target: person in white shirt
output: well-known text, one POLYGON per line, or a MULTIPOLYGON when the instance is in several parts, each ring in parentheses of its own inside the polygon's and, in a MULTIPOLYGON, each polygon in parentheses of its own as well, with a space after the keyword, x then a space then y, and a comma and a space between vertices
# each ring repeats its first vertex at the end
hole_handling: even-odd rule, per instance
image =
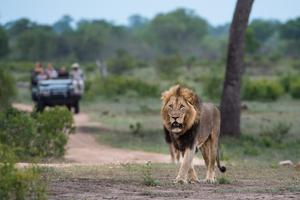
POLYGON ((48 63, 46 71, 46 73, 48 77, 48 79, 54 79, 58 77, 58 73, 57 72, 54 68, 52 64, 53 63, 48 63))
POLYGON ((84 90, 84 75, 81 69, 80 70, 80 65, 78 63, 74 63, 74 65, 73 63, 71 67, 72 69, 72 70, 70 74, 70 76, 73 80, 73 84, 77 86, 75 91, 78 93, 82 94, 84 90))

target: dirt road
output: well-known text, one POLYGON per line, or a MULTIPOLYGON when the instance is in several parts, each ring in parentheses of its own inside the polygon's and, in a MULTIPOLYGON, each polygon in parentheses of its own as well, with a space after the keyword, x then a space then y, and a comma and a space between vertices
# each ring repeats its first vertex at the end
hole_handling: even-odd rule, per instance
MULTIPOLYGON (((84 165, 96 164, 127 163, 145 163, 149 161, 153 163, 170 163, 170 156, 168 155, 156 153, 152 153, 140 151, 134 151, 115 148, 110 147, 105 145, 99 144, 94 135, 87 131, 92 128, 101 129, 103 127, 100 122, 92 122, 88 116, 88 115, 84 113, 79 114, 74 116, 76 130, 75 134, 70 135, 68 143, 66 148, 66 152, 65 159, 75 164, 84 165)), ((14 104, 14 108, 15 107, 21 110, 28 111, 32 111, 32 106, 24 104, 14 104)), ((197 165, 202 165, 204 164, 202 160, 196 159, 194 163, 197 165)))

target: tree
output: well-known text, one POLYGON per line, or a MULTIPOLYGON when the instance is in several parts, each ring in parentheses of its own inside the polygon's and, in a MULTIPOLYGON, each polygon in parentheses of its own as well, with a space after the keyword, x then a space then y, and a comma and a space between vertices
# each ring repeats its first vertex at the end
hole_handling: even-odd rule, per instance
POLYGON ((15 49, 16 55, 15 57, 18 59, 31 60, 38 60, 53 59, 55 54, 56 48, 56 36, 52 30, 52 28, 48 26, 37 26, 29 30, 25 31, 19 35, 16 41, 16 45, 15 49))
POLYGON ((241 78, 244 65, 244 45, 245 35, 248 23, 249 17, 254 0, 238 0, 236 6, 230 30, 229 42, 228 47, 226 69, 225 78, 221 100, 221 133, 225 135, 234 136, 240 136, 241 133, 240 128, 240 100, 241 78))
POLYGON ((8 38, 6 33, 4 29, 0 26, 0 58, 4 57, 8 52, 9 48, 8 50, 8 38))
POLYGON ((187 49, 189 49, 193 46, 198 46, 202 38, 206 35, 208 31, 208 27, 207 22, 203 19, 199 17, 191 10, 182 9, 178 9, 174 11, 166 14, 160 14, 155 17, 151 22, 149 26, 149 32, 152 36, 152 43, 157 45, 157 48, 162 51, 165 55, 173 55, 179 53, 188 53, 188 56, 195 52, 193 51, 187 52, 187 49))
POLYGON ((280 36, 285 42, 285 46, 284 50, 286 55, 292 56, 296 58, 299 58, 300 48, 300 17, 297 18, 292 20, 290 20, 284 24, 280 27, 280 36))
POLYGON ((64 15, 63 17, 53 24, 53 26, 52 26, 55 33, 59 33, 59 34, 63 33, 70 32, 73 30, 71 24, 73 20, 69 15, 64 15))
POLYGON ((278 29, 280 26, 280 22, 275 20, 268 20, 256 19, 251 22, 247 31, 247 32, 252 31, 253 35, 255 39, 262 43, 269 39, 278 29))

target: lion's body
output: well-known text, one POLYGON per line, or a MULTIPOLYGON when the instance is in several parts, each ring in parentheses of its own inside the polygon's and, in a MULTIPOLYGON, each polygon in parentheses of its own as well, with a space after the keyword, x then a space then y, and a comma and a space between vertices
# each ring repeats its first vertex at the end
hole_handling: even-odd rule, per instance
POLYGON ((218 148, 218 144, 220 124, 220 113, 217 107, 209 103, 202 103, 197 95, 192 91, 186 88, 177 85, 172 87, 167 91, 163 93, 162 97, 163 103, 161 111, 166 137, 166 141, 169 143, 172 160, 174 160, 175 154, 178 160, 179 158, 179 152, 182 152, 183 158, 179 173, 175 181, 188 182, 186 181, 194 182, 198 182, 198 179, 192 163, 194 155, 199 148, 201 151, 207 168, 206 181, 211 182, 215 182, 215 162, 217 161, 218 166, 221 171, 225 171, 225 168, 220 166, 219 161, 218 148))

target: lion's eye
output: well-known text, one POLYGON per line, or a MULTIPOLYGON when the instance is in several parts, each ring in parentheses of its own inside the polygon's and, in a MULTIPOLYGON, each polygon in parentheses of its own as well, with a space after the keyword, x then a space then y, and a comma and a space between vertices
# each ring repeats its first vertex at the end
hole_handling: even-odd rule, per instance
POLYGON ((185 107, 186 106, 180 105, 180 109, 183 110, 185 107))
POLYGON ((173 109, 173 105, 171 103, 169 106, 170 109, 173 109))

